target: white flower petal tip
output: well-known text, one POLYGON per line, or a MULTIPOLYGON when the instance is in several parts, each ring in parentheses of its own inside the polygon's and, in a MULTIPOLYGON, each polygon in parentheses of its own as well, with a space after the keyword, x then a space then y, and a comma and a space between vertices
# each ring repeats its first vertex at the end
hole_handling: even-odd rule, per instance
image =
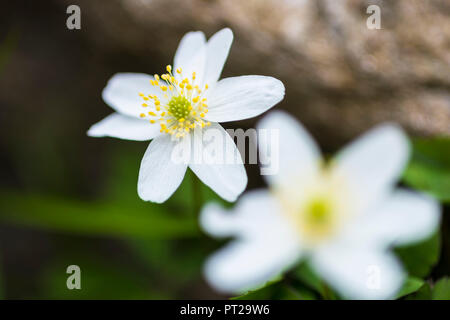
POLYGON ((363 218, 355 227, 351 237, 358 238, 361 242, 366 243, 370 246, 384 250, 393 246, 399 246, 417 243, 429 237, 436 231, 439 226, 441 217, 441 210, 438 201, 427 195, 415 192, 400 189, 396 191, 375 209, 363 218))
POLYGON ((233 41, 233 37, 234 37, 232 30, 228 27, 226 27, 216 32, 210 39, 210 40, 215 36, 219 36, 228 42, 231 41, 233 41))
POLYGON ((221 197, 230 202, 234 202, 245 189, 248 180, 241 156, 233 140, 220 124, 212 123, 209 128, 204 130, 202 135, 198 135, 194 134, 194 141, 193 146, 202 146, 203 155, 208 154, 211 160, 209 164, 204 158, 201 162, 196 160, 196 150, 192 150, 192 156, 189 167, 205 185, 209 187, 221 197), (223 156, 214 157, 218 154, 222 154, 223 156))
POLYGON ((106 86, 102 92, 102 97, 106 104, 107 104, 120 114, 126 115, 132 117, 139 118, 143 108, 141 107, 142 99, 139 95, 139 92, 144 91, 154 94, 155 92, 150 84, 150 80, 153 80, 153 77, 149 75, 140 73, 118 73, 111 77, 106 86))
POLYGON ((430 237, 439 227, 441 220, 441 208, 439 202, 435 199, 428 195, 414 192, 402 191, 398 191, 394 194, 391 206, 388 210, 392 210, 391 220, 398 218, 394 218, 395 212, 400 219, 402 220, 397 222, 391 221, 391 225, 396 224, 400 227, 395 231, 396 236, 393 240, 393 245, 399 245, 414 244, 430 237))
POLYGON ((244 191, 247 185, 248 179, 243 165, 196 165, 190 164, 189 168, 194 171, 201 181, 222 198, 228 202, 235 202, 244 191))
POLYGON ((236 231, 235 227, 234 218, 231 212, 227 212, 222 206, 216 203, 208 203, 202 210, 200 214, 199 221, 201 228, 207 233, 212 236, 221 237, 226 237, 231 235, 236 231))
POLYGON ((376 156, 376 161, 382 160, 384 158, 392 159, 389 169, 396 170, 397 175, 399 175, 406 165, 410 154, 410 144, 407 136, 401 127, 395 124, 387 123, 385 124, 381 124, 364 134, 338 154, 338 161, 348 160, 351 162, 349 163, 358 161, 361 163, 372 163, 371 161, 376 156), (355 158, 349 158, 353 156, 355 158), (348 157, 349 159, 344 159, 348 157))
POLYGON ((113 113, 99 122, 91 126, 87 133, 88 136, 95 137, 112 137, 126 140, 143 141, 152 139, 160 134, 160 129, 157 125, 152 125, 143 120, 138 119, 122 115, 117 113, 113 113))
POLYGON ((228 28, 224 28, 213 35, 208 41, 206 45, 207 55, 207 59, 204 77, 202 82, 212 85, 214 85, 220 77, 223 67, 227 59, 233 40, 233 35, 232 31, 228 28))
POLYGON ((169 135, 163 135, 156 138, 151 142, 144 155, 141 164, 138 181, 138 194, 141 199, 145 201, 149 201, 159 203, 165 202, 175 191, 181 183, 184 177, 187 167, 185 163, 175 163, 172 159, 172 153, 175 143, 171 140, 169 135))
POLYGON ((384 124, 376 127, 363 135, 339 152, 335 159, 334 168, 339 175, 346 178, 350 188, 359 194, 358 196, 362 211, 374 205, 389 193, 398 181, 409 159, 410 149, 409 139, 404 132, 399 126, 392 124, 384 124))
POLYGON ((282 100, 285 94, 285 88, 283 83, 274 77, 250 75, 251 76, 243 76, 227 78, 220 80, 207 96, 210 101, 209 112, 205 118, 210 121, 219 122, 224 122, 240 120, 256 117, 271 108, 282 100))
POLYGON ((199 48, 203 47, 206 43, 206 41, 204 33, 200 31, 193 31, 186 33, 180 41, 174 59, 174 64, 175 68, 182 67, 190 63, 189 62, 193 59, 197 52, 199 48))

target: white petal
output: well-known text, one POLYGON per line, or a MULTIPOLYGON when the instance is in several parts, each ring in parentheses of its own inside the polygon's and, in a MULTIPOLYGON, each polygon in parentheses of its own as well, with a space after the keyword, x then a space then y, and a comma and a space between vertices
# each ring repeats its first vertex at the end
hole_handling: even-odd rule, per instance
POLYGON ((220 77, 222 70, 228 56, 229 51, 233 40, 233 34, 229 27, 221 30, 212 36, 208 41, 206 47, 207 60, 203 82, 207 84, 211 87, 217 82, 220 77))
POLYGON ((198 52, 199 48, 204 47, 206 43, 204 33, 198 30, 197 32, 190 32, 184 35, 180 42, 174 58, 174 68, 175 70, 180 67, 184 68, 185 66, 189 65, 194 58, 198 52))
POLYGON ((174 69, 182 68, 182 74, 180 75, 175 71, 174 75, 176 79, 180 81, 183 79, 187 78, 192 81, 192 75, 194 71, 196 74, 196 83, 202 83, 206 64, 207 54, 205 39, 203 32, 188 32, 183 38, 180 43, 174 58, 174 69))
POLYGON ((193 147, 191 160, 189 164, 190 169, 198 176, 200 180, 214 191, 225 200, 232 202, 243 192, 247 184, 247 175, 238 150, 234 142, 226 131, 218 123, 212 123, 208 129, 202 131, 195 130, 193 147), (197 151, 201 152, 202 157, 196 157, 197 151))
POLYGON ((387 194, 397 182, 407 162, 409 155, 409 144, 408 139, 400 128, 395 125, 381 125, 365 134, 347 147, 337 155, 335 172, 347 179, 348 187, 357 194, 358 204, 361 210, 365 210, 375 204, 387 194))
POLYGON ((240 120, 254 117, 268 110, 283 99, 285 90, 282 82, 272 77, 260 76, 242 76, 222 79, 212 88, 210 92, 206 91, 207 95, 209 111, 205 117, 208 121, 221 122, 240 120))
POLYGON ((142 160, 139 173, 138 188, 138 194, 143 200, 161 203, 165 201, 171 196, 181 183, 185 174, 187 167, 186 163, 181 163, 174 160, 173 152, 176 145, 176 141, 171 141, 171 136, 167 134, 156 137, 150 144, 146 151, 142 160))
POLYGON ((340 247, 336 245, 335 245, 316 251, 312 258, 312 264, 316 271, 333 287, 341 294, 345 297, 351 299, 393 299, 400 288, 404 280, 404 274, 400 265, 396 259, 392 254, 380 251, 379 252, 365 248, 340 247))
POLYGON ((394 245, 402 245, 417 242, 426 238, 432 235, 439 225, 440 219, 440 210, 438 202, 432 198, 426 195, 404 190, 397 191, 376 209, 362 217, 360 221, 354 226, 352 237, 359 239, 359 241, 375 247, 384 248, 394 245))
POLYGON ((253 288, 264 283, 293 265, 301 257, 301 247, 295 233, 281 214, 278 205, 267 191, 254 191, 245 194, 239 201, 235 208, 228 212, 216 205, 208 205, 201 213, 200 221, 204 230, 213 235, 221 237, 232 235, 236 235, 238 238, 209 258, 205 266, 205 275, 210 284, 219 291, 228 292, 239 292, 253 288))
POLYGON ((259 135, 258 138, 261 166, 261 172, 269 184, 289 188, 289 185, 294 179, 297 186, 294 191, 298 192, 298 183, 304 181, 306 182, 318 172, 321 160, 320 150, 314 140, 299 122, 285 112, 278 111, 274 111, 263 118, 257 125, 259 135))
POLYGON ((111 107, 118 112, 125 115, 139 118, 143 110, 142 104, 144 102, 138 93, 151 94, 156 94, 157 92, 155 88, 151 86, 150 81, 154 78, 146 74, 134 73, 119 73, 111 77, 102 93, 103 100, 111 107))
POLYGON ((210 203, 205 206, 200 215, 200 223, 203 229, 212 236, 219 237, 223 237, 236 236, 240 238, 247 238, 252 239, 259 238, 265 238, 268 233, 276 233, 278 229, 282 234, 293 234, 284 230, 287 228, 285 219, 278 204, 267 190, 253 190, 245 193, 239 200, 231 211, 225 209, 221 206, 214 203, 210 203))
POLYGON ((87 133, 89 136, 96 137, 105 137, 105 136, 129 140, 143 141, 152 139, 160 134, 160 127, 156 125, 152 124, 147 121, 125 116, 117 113, 113 113, 91 127, 87 133))
POLYGON ((231 243, 208 259, 205 266, 205 276, 210 285, 218 291, 232 293, 238 293, 253 289, 261 285, 275 277, 293 264, 300 256, 297 252, 292 252, 290 247, 275 247, 269 242, 257 242, 240 240, 231 243))

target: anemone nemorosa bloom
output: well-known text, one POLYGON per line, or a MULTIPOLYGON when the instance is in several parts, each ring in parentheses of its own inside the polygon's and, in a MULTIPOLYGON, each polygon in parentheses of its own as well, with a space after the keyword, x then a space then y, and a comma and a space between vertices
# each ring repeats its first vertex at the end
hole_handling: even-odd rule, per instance
MULTIPOLYGON (((229 201, 235 201, 245 188, 248 179, 242 163, 229 164, 197 162, 192 159, 180 163, 172 160, 174 149, 177 144, 186 139, 200 139, 193 133, 213 128, 221 132, 234 146, 227 151, 235 153, 237 148, 219 123, 244 119, 259 115, 279 102, 284 97, 284 86, 278 79, 264 76, 243 76, 219 79, 233 39, 233 35, 231 29, 223 29, 206 41, 203 32, 190 32, 183 37, 176 52, 173 66, 166 66, 167 73, 153 76, 133 73, 120 73, 112 76, 102 94, 104 101, 116 111, 89 129, 88 135, 96 137, 108 136, 117 138, 140 141, 153 139, 146 151, 141 164, 138 182, 138 194, 144 200, 161 203, 168 199, 178 187, 183 179, 188 166, 201 180, 223 198, 229 201)), ((221 147, 212 148, 211 144, 223 143, 223 139, 210 142, 204 150, 216 149, 221 147)))
MULTIPOLYGON (((401 129, 391 124, 381 125, 367 133, 340 152, 327 164, 322 159, 318 147, 302 126, 291 117, 281 112, 272 112, 259 123, 259 129, 279 129, 279 146, 269 146, 269 153, 279 152, 279 171, 277 175, 265 176, 270 189, 251 191, 241 197, 234 208, 229 213, 217 204, 209 204, 203 209, 200 219, 203 230, 216 237, 235 237, 232 242, 209 258, 205 266, 205 276, 214 288, 227 292, 239 292, 256 287, 292 267, 302 258, 306 258, 317 274, 346 298, 361 299, 384 299, 393 298, 403 282, 405 273, 396 257, 388 250, 393 246, 415 242, 430 236, 439 224, 440 214, 438 203, 429 196, 394 187, 409 157, 409 142, 401 129)), ((262 136, 260 147, 267 149, 267 140, 262 136)))

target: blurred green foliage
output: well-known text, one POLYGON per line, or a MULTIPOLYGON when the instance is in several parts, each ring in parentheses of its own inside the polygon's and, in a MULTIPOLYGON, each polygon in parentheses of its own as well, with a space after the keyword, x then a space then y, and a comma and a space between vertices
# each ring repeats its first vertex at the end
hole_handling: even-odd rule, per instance
POLYGON ((439 260, 441 247, 440 242, 441 236, 439 232, 436 232, 433 236, 428 239, 417 244, 396 248, 396 252, 402 261, 404 266, 410 275, 421 278, 427 276, 439 260))
POLYGON ((156 206, 138 202, 134 205, 126 205, 119 203, 106 202, 96 203, 88 203, 51 196, 29 195, 8 191, 0 190, 0 205, 2 209, 0 219, 10 222, 62 232, 89 235, 152 238, 178 238, 198 235, 197 221, 192 217, 176 217, 156 206))
MULTIPOLYGON (((225 206, 229 206, 207 187, 197 181, 192 172, 188 171, 180 187, 170 199, 162 205, 143 202, 137 197, 136 186, 140 159, 146 146, 142 144, 117 143, 119 146, 106 150, 101 182, 93 186, 94 193, 92 197, 69 196, 70 190, 62 188, 60 192, 55 191, 68 179, 57 175, 64 175, 67 164, 54 166, 43 171, 35 171, 42 160, 57 164, 62 161, 56 156, 38 159, 33 165, 23 167, 22 175, 27 186, 26 191, 3 187, 0 191, 0 221, 8 225, 17 225, 42 230, 58 236, 69 236, 78 239, 102 238, 120 241, 122 248, 113 250, 127 253, 124 258, 113 259, 83 245, 73 246, 74 239, 70 240, 67 250, 58 249, 56 253, 39 272, 39 292, 37 296, 26 296, 32 298, 67 299, 163 299, 193 297, 216 297, 202 279, 202 268, 206 257, 223 244, 203 235, 198 226, 196 204, 193 199, 200 198, 202 203, 216 201, 225 206), (82 290, 68 290, 66 286, 67 275, 65 271, 69 264, 78 264, 82 271, 82 290), (41 186, 52 186, 46 190, 41 186), (48 177, 50 171, 55 177, 48 177)), ((449 299, 449 278, 444 278, 432 285, 422 279, 429 279, 434 266, 438 263, 441 249, 441 235, 438 231, 431 238, 417 244, 394 249, 409 275, 397 297, 409 299, 449 299)), ((414 141, 414 154, 405 175, 405 181, 408 185, 431 194, 443 201, 448 201, 448 177, 450 173, 448 139, 414 141)), ((291 299, 295 300, 324 299, 340 299, 339 295, 322 280, 306 262, 302 262, 282 277, 278 277, 265 285, 240 296, 234 299, 291 299)))
POLYGON ((446 277, 441 279, 434 285, 434 287, 432 291, 432 299, 435 300, 450 300, 450 277, 446 277))
POLYGON ((281 277, 275 279, 265 284, 265 285, 258 289, 250 291, 240 296, 232 298, 234 300, 270 300, 268 299, 277 300, 313 300, 317 298, 314 293, 303 287, 295 287, 291 284, 285 281, 283 281, 281 277))
POLYGON ((77 256, 72 253, 67 257, 56 261, 47 268, 42 276, 42 282, 41 286, 43 296, 47 299, 171 299, 171 294, 152 279, 143 277, 135 273, 129 272, 122 266, 116 264, 112 264, 93 256, 89 257, 85 255, 77 256), (68 274, 60 271, 67 269, 67 261, 81 261, 81 290, 68 290, 66 284, 68 274))
POLYGON ((450 138, 443 138, 425 139, 413 139, 413 152, 411 161, 404 175, 404 181, 410 186, 416 189, 421 190, 430 194, 442 201, 448 203, 450 202, 450 138))
POLYGON ((424 285, 424 281, 421 279, 413 277, 409 277, 405 282, 403 286, 396 296, 397 299, 404 297, 416 292, 424 285))
MULTIPOLYGON (((73 240, 69 241, 67 250, 58 249, 55 257, 48 261, 39 278, 39 298, 56 299, 169 299, 195 296, 195 287, 202 286, 202 267, 205 257, 217 248, 218 244, 205 238, 198 227, 197 212, 194 212, 193 193, 197 192, 203 201, 216 201, 223 203, 209 188, 200 183, 192 183, 196 177, 189 170, 182 184, 173 196, 163 205, 145 202, 139 199, 136 190, 138 168, 142 153, 133 146, 108 150, 104 185, 95 200, 83 199, 75 199, 63 194, 58 195, 54 192, 45 194, 41 191, 33 191, 33 187, 26 192, 10 189, 0 189, 0 221, 7 224, 39 229, 58 236, 67 235, 71 237, 118 239, 126 246, 116 251, 126 250, 136 261, 116 261, 109 257, 97 254, 80 241, 79 247, 73 244, 73 240), (66 281, 68 275, 64 272, 69 264, 78 264, 82 271, 82 290, 67 290, 66 281), (130 265, 139 264, 139 271, 130 270, 130 265), (183 293, 186 287, 193 287, 192 292, 183 293)), ((39 172, 32 181, 40 182, 39 172)), ((206 297, 200 291, 198 297, 206 297)))
POLYGON ((450 280, 448 277, 444 277, 433 284, 428 283, 424 283, 419 290, 415 293, 407 297, 408 300, 450 300, 450 280))

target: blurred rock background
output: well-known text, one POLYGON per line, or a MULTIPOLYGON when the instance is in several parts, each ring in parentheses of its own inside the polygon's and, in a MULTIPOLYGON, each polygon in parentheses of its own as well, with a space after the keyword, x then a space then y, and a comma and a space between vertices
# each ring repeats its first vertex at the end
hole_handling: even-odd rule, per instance
MULTIPOLYGON (((450 2, 446 0, 316 0, 108 0, 63 0, 29 1, 19 0, 0 3, 0 189, 0 218, 0 246, 3 274, 0 280, 6 297, 80 297, 65 290, 65 268, 76 256, 97 271, 98 276, 91 276, 91 287, 98 284, 98 291, 84 297, 101 297, 107 291, 112 297, 179 298, 218 297, 203 283, 200 272, 203 259, 212 249, 198 233, 193 214, 182 214, 188 226, 165 220, 168 215, 157 206, 142 204, 136 194, 137 171, 146 143, 88 138, 85 134, 90 125, 112 112, 101 100, 101 92, 110 76, 118 72, 162 73, 165 65, 171 63, 179 40, 189 30, 203 30, 208 37, 226 25, 234 31, 235 39, 222 77, 250 74, 270 75, 281 79, 286 87, 286 99, 276 107, 287 110, 301 120, 317 139, 326 152, 333 152, 349 140, 379 122, 392 121, 400 123, 412 136, 433 137, 450 135, 450 2), (381 30, 368 30, 366 7, 372 3, 381 7, 381 30), (68 30, 66 9, 71 3, 81 7, 81 30, 68 30), (139 228, 147 212, 155 213, 161 223, 139 228), (131 215, 138 212, 136 217, 128 219, 114 211, 115 203, 131 215), (104 288, 104 282, 121 282, 125 287, 104 288), (93 226, 83 222, 101 219, 93 226), (172 239, 176 233, 183 233, 182 239, 172 239), (183 255, 188 247, 195 256, 183 255)), ((188 191, 180 191, 164 208, 173 216, 189 210, 191 198, 188 191)), ((262 186, 257 166, 247 166, 250 188, 262 186)), ((442 275, 450 264, 448 253, 441 260, 433 273, 442 275)), ((253 127, 258 118, 225 125, 229 127, 253 127)), ((448 219, 442 247, 448 251, 448 219)), ((214 198, 207 189, 203 192, 214 198)))
POLYGON ((178 1, 156 0, 123 0, 105 3, 101 1, 81 1, 80 6, 85 8, 84 35, 92 46, 99 46, 111 51, 121 51, 160 62, 170 62, 179 39, 188 30, 204 30, 209 36, 224 26, 230 26, 235 33, 235 42, 223 76, 242 74, 262 74, 273 75, 283 80, 287 90, 287 96, 281 107, 296 115, 327 144, 334 146, 381 121, 397 121, 414 134, 427 135, 450 134, 450 2, 443 0, 424 1, 418 0, 385 1, 331 0, 308 1, 304 0, 196 0, 178 1), (382 30, 367 29, 367 6, 375 4, 381 8, 382 30))

